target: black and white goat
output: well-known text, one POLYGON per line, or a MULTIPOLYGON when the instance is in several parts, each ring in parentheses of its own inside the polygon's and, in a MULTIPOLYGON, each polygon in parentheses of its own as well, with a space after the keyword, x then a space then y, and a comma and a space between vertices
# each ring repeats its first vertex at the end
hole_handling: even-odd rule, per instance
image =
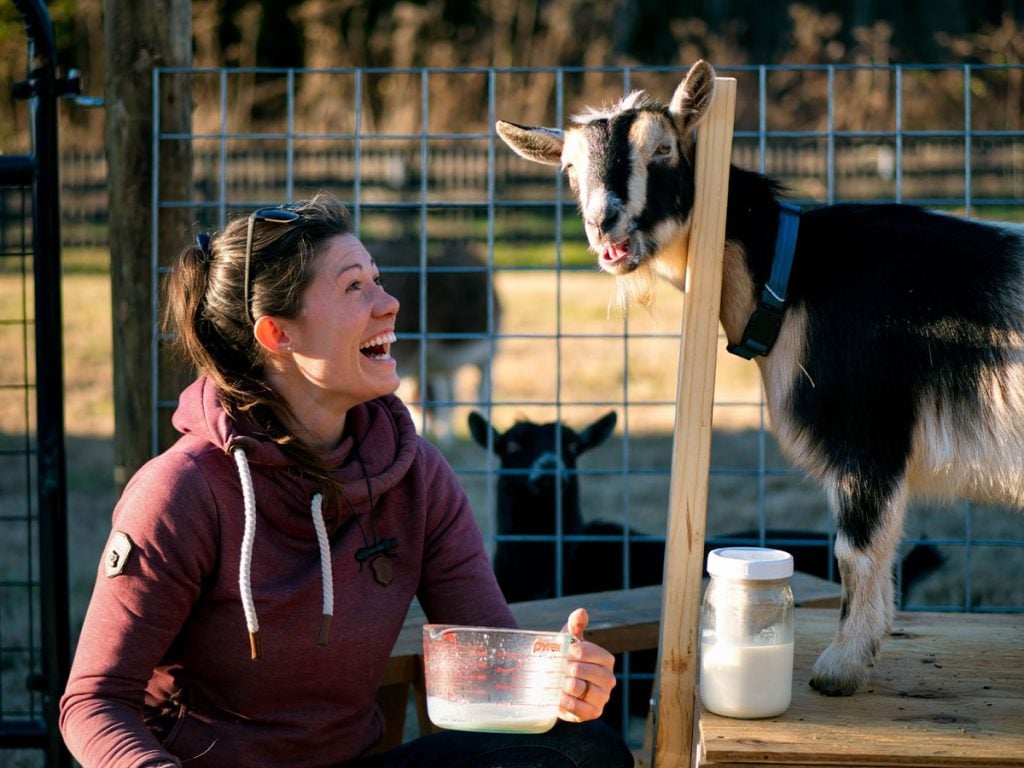
MULTIPOLYGON (((894 610, 891 568, 901 537, 908 497, 959 498, 1024 507, 1024 230, 966 220, 904 205, 839 204, 800 213, 780 200, 775 182, 733 166, 730 171, 720 319, 733 352, 757 360, 776 437, 788 456, 824 484, 835 516, 843 595, 838 633, 813 666, 811 685, 828 695, 850 695, 867 681, 869 667, 891 625, 894 610)), ((619 277, 620 298, 645 299, 656 275, 682 289, 694 187, 695 131, 713 99, 714 70, 703 60, 692 67, 666 106, 644 92, 633 92, 613 107, 580 114, 565 131, 498 122, 497 132, 521 157, 564 168, 577 199, 589 242, 602 269, 619 277)))
POLYGON ((401 377, 415 379, 418 387, 409 402, 425 402, 429 418, 428 429, 441 440, 451 438, 453 403, 457 402, 456 376, 463 367, 472 366, 479 371, 476 399, 479 404, 490 399, 490 374, 494 343, 491 339, 501 331, 501 305, 485 260, 471 242, 451 240, 443 242, 429 254, 426 265, 425 312, 421 313, 421 300, 424 278, 418 237, 369 243, 366 247, 380 265, 386 290, 400 301, 400 309, 395 329, 400 340, 391 347, 401 377), (422 338, 426 338, 425 353, 421 356, 422 338))

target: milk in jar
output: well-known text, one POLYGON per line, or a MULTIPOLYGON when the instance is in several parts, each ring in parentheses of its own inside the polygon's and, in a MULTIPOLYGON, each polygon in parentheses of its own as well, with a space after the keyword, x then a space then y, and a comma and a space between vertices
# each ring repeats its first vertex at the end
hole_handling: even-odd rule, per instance
POLYGON ((708 558, 708 572, 711 578, 702 602, 699 689, 701 701, 705 709, 720 715, 738 718, 764 718, 783 714, 791 702, 794 643, 794 608, 789 579, 793 571, 792 555, 780 550, 749 547, 731 547, 712 551, 708 558))

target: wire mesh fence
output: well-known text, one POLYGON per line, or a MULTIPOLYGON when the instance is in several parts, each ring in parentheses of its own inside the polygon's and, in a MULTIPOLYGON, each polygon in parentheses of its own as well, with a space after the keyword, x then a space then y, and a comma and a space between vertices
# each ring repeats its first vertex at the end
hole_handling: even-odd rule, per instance
POLYGON ((40 736, 43 732, 43 697, 26 686, 26 681, 41 671, 41 653, 38 542, 39 513, 36 486, 35 348, 32 306, 33 280, 31 237, 31 167, 19 174, 15 168, 0 173, 0 218, 4 223, 4 236, 0 244, 0 328, 5 349, 19 349, 20 355, 8 360, 0 377, 0 412, 4 428, 0 435, 0 456, 3 460, 0 514, 0 537, 7 551, 0 579, 0 665, 4 672, 0 689, 0 723, 22 727, 30 725, 40 736))
POLYGON ((26 1, 15 4, 24 22, 27 52, 33 67, 27 79, 13 84, 12 94, 31 105, 32 119, 20 131, 31 152, 0 154, 0 348, 5 352, 0 387, 0 541, 4 542, 0 559, 0 743, 4 765, 69 765, 69 758, 57 730, 57 706, 69 665, 68 588, 62 356, 56 94, 67 83, 56 79, 53 37, 44 5, 26 1))
MULTIPOLYGON (((617 574, 622 585, 636 585, 638 562, 665 537, 682 298, 668 290, 660 291, 652 312, 614 308, 612 279, 596 273, 569 190, 557 172, 520 161, 497 140, 492 127, 497 118, 560 127, 572 113, 642 87, 667 100, 683 72, 664 68, 536 69, 497 70, 158 70, 154 122, 160 126, 159 91, 177 78, 188 78, 201 105, 190 134, 161 131, 154 139, 155 154, 172 142, 187 142, 192 150, 192 198, 163 199, 156 179, 153 198, 160 209, 190 208, 200 229, 218 228, 250 209, 327 191, 350 203, 358 230, 411 317, 393 350, 407 379, 402 391, 424 431, 439 443, 463 481, 492 549, 517 540, 499 533, 501 515, 540 515, 538 532, 519 539, 549 543, 556 563, 563 564, 563 542, 583 539, 575 521, 609 523, 588 537, 612 544, 599 571, 617 574), (495 488, 503 469, 494 438, 475 439, 466 422, 474 410, 502 435, 518 421, 557 422, 577 433, 612 411, 618 422, 612 437, 587 449, 571 469, 552 469, 553 495, 529 509, 510 510, 495 488), (373 110, 373 92, 405 89, 407 110, 392 121, 373 110), (235 109, 254 82, 275 96, 276 108, 256 115, 235 109), (451 107, 439 94, 438 84, 478 95, 472 113, 451 107), (309 107, 308 84, 315 79, 330 103, 309 107), (535 81, 547 83, 542 104, 528 102, 535 81)), ((739 99, 733 162, 779 179, 793 201, 810 206, 849 200, 910 202, 973 217, 1010 220, 1023 219, 1024 135, 1020 125, 1019 67, 780 67, 719 67, 719 74, 738 78, 739 99)), ((753 364, 720 354, 717 378, 708 519, 709 542, 810 547, 817 553, 822 576, 835 577, 831 554, 832 523, 822 491, 789 466, 772 438, 757 372, 753 364)), ((1017 511, 962 505, 947 511, 920 504, 910 511, 898 595, 903 609, 954 611, 1024 611, 1024 583, 1003 577, 1024 567, 1024 529, 1017 511)), ((177 392, 159 392, 153 416, 156 434, 165 434, 177 392)), ((556 430, 556 451, 575 445, 569 430, 556 430)), ((173 254, 153 253, 155 281, 173 254)), ((566 573, 552 572, 550 591, 562 592, 566 573)), ((160 380, 161 355, 154 355, 153 386, 160 380)))

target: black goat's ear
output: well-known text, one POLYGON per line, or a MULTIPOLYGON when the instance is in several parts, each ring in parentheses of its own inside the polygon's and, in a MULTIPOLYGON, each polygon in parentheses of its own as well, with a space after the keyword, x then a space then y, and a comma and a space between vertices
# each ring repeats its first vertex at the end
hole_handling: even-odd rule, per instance
POLYGON ((501 453, 503 442, 503 436, 495 429, 491 426, 483 415, 476 411, 471 411, 468 417, 468 424, 470 433, 475 442, 486 449, 490 447, 488 444, 488 436, 490 433, 493 437, 493 448, 496 453, 501 453))
POLYGON ((613 432, 617 421, 617 415, 615 411, 611 411, 584 429, 580 434, 579 449, 578 453, 597 447, 607 440, 613 432))

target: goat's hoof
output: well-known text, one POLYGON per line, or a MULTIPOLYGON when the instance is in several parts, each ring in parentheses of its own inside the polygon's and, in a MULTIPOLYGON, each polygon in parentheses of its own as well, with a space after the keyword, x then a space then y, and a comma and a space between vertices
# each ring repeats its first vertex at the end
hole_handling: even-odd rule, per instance
POLYGON ((852 685, 844 681, 837 681, 821 676, 815 676, 810 680, 809 684, 821 694, 825 696, 849 696, 854 694, 859 686, 852 685))
POLYGON ((812 675, 809 684, 823 695, 830 696, 851 696, 867 682, 868 676, 867 662, 850 662, 842 651, 832 644, 819 656, 812 669, 812 675))

